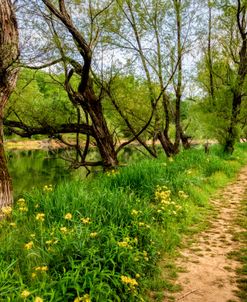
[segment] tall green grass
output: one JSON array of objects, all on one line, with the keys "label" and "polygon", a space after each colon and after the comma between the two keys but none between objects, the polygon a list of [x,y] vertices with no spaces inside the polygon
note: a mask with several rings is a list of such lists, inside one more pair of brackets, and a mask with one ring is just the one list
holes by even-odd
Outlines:
[{"label": "tall green grass", "polygon": [[172,160],[143,160],[105,175],[100,175],[89,181],[73,181],[61,184],[54,188],[46,187],[42,190],[35,190],[23,196],[24,200],[17,201],[12,213],[0,226],[0,301],[43,301],[63,301],[142,301],[147,300],[146,292],[149,285],[149,281],[157,271],[157,264],[160,260],[163,252],[173,252],[180,242],[182,234],[188,230],[190,226],[202,220],[207,208],[209,196],[219,187],[225,185],[227,181],[233,177],[246,160],[247,145],[241,144],[232,156],[224,157],[217,146],[213,147],[209,155],[205,155],[202,150],[194,150],[184,151]]}]

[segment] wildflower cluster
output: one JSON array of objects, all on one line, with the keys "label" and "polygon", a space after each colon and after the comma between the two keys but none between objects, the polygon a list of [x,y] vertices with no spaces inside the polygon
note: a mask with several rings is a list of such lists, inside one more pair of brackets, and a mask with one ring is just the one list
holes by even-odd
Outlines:
[{"label": "wildflower cluster", "polygon": [[17,204],[19,208],[18,208],[20,212],[26,212],[28,211],[28,207],[27,207],[25,199],[21,198],[17,201]]},{"label": "wildflower cluster", "polygon": [[37,267],[36,267],[33,269],[37,272],[44,272],[48,271],[48,266],[39,266]]},{"label": "wildflower cluster", "polygon": [[80,219],[83,224],[90,224],[91,223],[91,219],[87,217],[86,218],[82,218]]},{"label": "wildflower cluster", "polygon": [[121,278],[122,283],[127,284],[125,285],[130,285],[132,287],[138,286],[138,281],[137,283],[136,279],[126,276],[122,275]]},{"label": "wildflower cluster", "polygon": [[131,215],[134,216],[138,216],[140,212],[141,211],[138,211],[134,209],[131,211]]},{"label": "wildflower cluster", "polygon": [[60,227],[60,229],[61,233],[65,234],[68,233],[68,229],[65,227]]},{"label": "wildflower cluster", "polygon": [[96,232],[91,232],[90,235],[91,238],[94,238],[98,236],[98,233]]},{"label": "wildflower cluster", "polygon": [[[155,192],[155,200],[157,203],[156,210],[158,214],[167,214],[171,216],[176,216],[178,213],[182,208],[182,206],[175,203],[171,198],[171,190],[170,190],[165,186],[157,186],[157,188]],[[187,198],[187,196],[183,191],[183,196]]]},{"label": "wildflower cluster", "polygon": [[115,176],[120,173],[116,170],[112,169],[111,171],[106,172],[106,175],[109,176]]},{"label": "wildflower cluster", "polygon": [[31,241],[27,243],[24,245],[24,247],[27,251],[28,250],[32,249],[34,245],[33,241]]},{"label": "wildflower cluster", "polygon": [[43,222],[45,219],[45,214],[43,213],[39,213],[37,214],[35,219],[41,222]]},{"label": "wildflower cluster", "polygon": [[27,290],[23,290],[21,294],[21,297],[24,299],[31,295],[31,293]]},{"label": "wildflower cluster", "polygon": [[145,223],[146,222],[141,221],[137,221],[141,219],[141,214],[144,212],[140,211],[136,210],[137,209],[132,209],[130,214],[132,214],[130,215],[134,218],[135,222],[136,224],[137,222],[137,226],[141,228],[145,228],[149,229],[150,227],[150,225]]},{"label": "wildflower cluster", "polygon": [[6,216],[10,216],[12,212],[12,207],[8,206],[3,207],[1,209],[2,213]]},{"label": "wildflower cluster", "polygon": [[91,300],[89,294],[86,294],[82,297],[78,297],[74,299],[74,302],[91,302]]},{"label": "wildflower cluster", "polygon": [[50,183],[50,185],[46,185],[43,187],[43,191],[45,192],[49,192],[53,191],[53,187]]},{"label": "wildflower cluster", "polygon": [[117,244],[119,247],[132,249],[134,247],[132,246],[138,243],[138,238],[136,237],[134,238],[126,237],[121,241],[117,242]]}]

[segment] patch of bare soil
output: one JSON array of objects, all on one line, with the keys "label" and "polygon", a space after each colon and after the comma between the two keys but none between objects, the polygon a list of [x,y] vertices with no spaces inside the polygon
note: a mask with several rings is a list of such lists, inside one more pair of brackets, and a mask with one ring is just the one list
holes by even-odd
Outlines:
[{"label": "patch of bare soil", "polygon": [[212,220],[210,228],[203,232],[196,235],[195,241],[190,248],[181,251],[181,257],[176,264],[183,269],[184,273],[180,273],[176,283],[182,285],[182,290],[174,295],[175,301],[190,302],[214,302],[241,301],[235,294],[237,288],[235,271],[239,265],[237,261],[228,258],[228,254],[237,250],[240,248],[240,243],[234,240],[234,234],[242,231],[234,223],[239,211],[240,201],[244,199],[244,194],[247,188],[247,166],[241,172],[235,182],[228,185],[225,189],[220,192],[219,197],[211,201],[219,211],[218,216]]}]

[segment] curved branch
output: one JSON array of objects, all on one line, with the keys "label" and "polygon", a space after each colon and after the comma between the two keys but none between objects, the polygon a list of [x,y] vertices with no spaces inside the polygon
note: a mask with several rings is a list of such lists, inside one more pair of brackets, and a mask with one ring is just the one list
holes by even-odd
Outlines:
[{"label": "curved branch", "polygon": [[22,137],[26,137],[30,138],[32,136],[36,134],[40,134],[52,136],[54,135],[64,133],[62,134],[69,133],[76,133],[78,132],[82,134],[89,135],[93,137],[95,136],[92,126],[82,123],[78,125],[77,123],[67,124],[62,124],[55,127],[48,125],[43,126],[39,127],[32,127],[17,121],[4,120],[4,126],[5,126],[13,132],[21,136]]}]

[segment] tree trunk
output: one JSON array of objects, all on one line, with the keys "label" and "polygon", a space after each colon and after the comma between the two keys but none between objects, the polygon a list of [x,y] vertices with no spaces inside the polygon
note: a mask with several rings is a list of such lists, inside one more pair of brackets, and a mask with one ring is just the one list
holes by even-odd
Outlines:
[{"label": "tree trunk", "polygon": [[171,157],[179,153],[179,145],[176,145],[171,142],[168,136],[166,136],[163,132],[159,132],[157,136],[162,146],[164,151],[165,151],[167,157]]},{"label": "tree trunk", "polygon": [[19,52],[18,45],[18,33],[17,24],[12,4],[11,4],[10,0],[1,0],[0,9],[0,209],[4,206],[12,204],[12,189],[11,182],[7,167],[6,160],[4,153],[3,140],[3,118],[4,108],[10,95],[14,88],[16,83],[17,77],[17,69],[14,67],[15,63],[18,59]]},{"label": "tree trunk", "polygon": [[[0,124],[1,129],[0,136],[0,209],[3,207],[11,205],[13,200],[12,196],[12,186],[11,179],[9,175],[7,166],[6,159],[4,151],[3,140],[2,125],[2,121]],[[1,218],[1,213],[0,216]]]},{"label": "tree trunk", "polygon": [[243,94],[244,88],[245,80],[247,73],[247,41],[246,24],[243,20],[246,18],[247,4],[243,4],[241,7],[241,2],[242,1],[238,0],[237,9],[237,22],[239,31],[242,39],[242,43],[241,48],[239,54],[239,63],[238,72],[233,93],[232,104],[232,108],[230,120],[230,124],[228,128],[227,135],[224,148],[224,151],[231,154],[234,150],[234,145],[238,137],[237,132],[238,119],[241,109],[242,100],[244,93]]},{"label": "tree trunk", "polygon": [[88,87],[85,92],[85,96],[87,100],[88,105],[87,109],[91,119],[94,135],[97,145],[103,164],[103,168],[106,170],[112,169],[118,165],[117,153],[115,148],[112,135],[111,135],[104,116],[103,111],[102,105],[95,95],[91,87]]},{"label": "tree trunk", "polygon": [[236,142],[237,136],[237,132],[238,116],[240,112],[241,107],[242,95],[239,93],[234,93],[233,97],[232,108],[231,119],[229,129],[228,127],[226,142],[225,140],[224,152],[231,154],[232,154],[234,150],[234,146]]},{"label": "tree trunk", "polygon": [[185,134],[181,126],[180,129],[180,136],[182,143],[184,149],[190,149],[191,146],[190,141],[191,137]]}]

